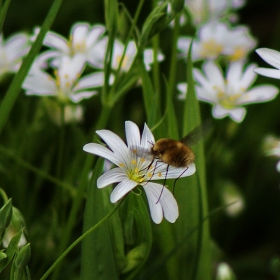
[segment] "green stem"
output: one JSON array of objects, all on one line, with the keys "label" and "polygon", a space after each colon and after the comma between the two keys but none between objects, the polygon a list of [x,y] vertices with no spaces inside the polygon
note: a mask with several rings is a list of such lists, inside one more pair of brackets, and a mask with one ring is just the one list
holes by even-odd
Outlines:
[{"label": "green stem", "polygon": [[95,225],[88,230],[72,243],[59,257],[53,264],[39,280],[43,280],[47,278],[50,274],[56,267],[65,257],[75,246],[81,242],[84,238],[95,230],[100,226],[108,219],[112,216],[121,205],[124,201],[126,199],[122,199],[104,218]]},{"label": "green stem", "polygon": [[179,29],[180,27],[179,22],[180,18],[178,17],[181,15],[177,15],[174,20],[174,25],[172,43],[172,49],[170,66],[169,79],[169,88],[170,92],[169,93],[172,97],[175,87],[176,83],[177,71],[176,72],[177,67],[177,63],[178,59],[177,54],[177,44],[179,33]]},{"label": "green stem", "polygon": [[[109,100],[113,99],[115,94],[117,83],[117,81],[121,73],[121,68],[123,61],[125,57],[126,50],[128,45],[128,43],[132,35],[133,31],[134,30],[139,16],[143,5],[145,0],[141,0],[138,5],[136,12],[131,25],[128,35],[124,44],[125,45],[120,62],[119,63],[118,68],[115,75],[115,81],[110,91]],[[129,72],[133,69],[133,64],[130,68]],[[136,61],[136,57],[135,56],[134,61]],[[127,73],[128,76],[130,74],[128,73]]]},{"label": "green stem", "polygon": [[[157,58],[159,50],[159,35],[157,35],[152,38],[153,54],[153,68],[152,66],[153,81],[156,97],[157,104],[158,108],[161,108],[161,93],[160,95],[161,90],[160,83],[160,79],[159,62]],[[155,7],[158,5],[158,1],[157,0],[153,0],[153,7]]]},{"label": "green stem", "polygon": [[64,116],[65,112],[65,107],[62,103],[60,106],[60,112],[61,114],[60,119],[61,125],[60,134],[60,138],[59,149],[58,158],[57,163],[58,161],[57,168],[57,172],[56,177],[60,179],[62,174],[61,173],[63,157],[64,144],[65,132],[65,120]]},{"label": "green stem", "polygon": [[[62,253],[70,239],[71,233],[76,221],[76,217],[79,210],[84,197],[84,193],[86,188],[88,185],[88,178],[91,167],[95,158],[91,155],[88,155],[86,159],[82,174],[81,175],[81,180],[77,190],[77,192],[72,205],[70,212],[68,221],[64,230],[63,236],[62,236],[60,244],[57,250],[58,254]],[[98,121],[96,127],[99,128],[105,127],[108,121],[110,116],[109,112],[112,108],[103,105],[103,109],[100,116]],[[58,267],[52,279],[57,279],[57,278],[59,274],[59,267]]]},{"label": "green stem", "polygon": [[62,187],[63,188],[69,192],[71,196],[75,196],[76,194],[76,189],[71,185],[61,181],[55,178],[35,167],[30,164],[22,159],[18,157],[12,152],[0,145],[0,153],[1,153],[11,158],[18,164],[27,169],[53,183],[58,186]]},{"label": "green stem", "polygon": [[197,245],[195,261],[194,265],[193,274],[191,279],[197,279],[198,274],[199,264],[201,254],[203,235],[203,203],[202,190],[202,186],[199,179],[199,175],[197,172],[196,175],[198,183],[198,187],[199,205],[199,209],[198,214],[199,216],[198,221],[199,221],[197,237]]}]

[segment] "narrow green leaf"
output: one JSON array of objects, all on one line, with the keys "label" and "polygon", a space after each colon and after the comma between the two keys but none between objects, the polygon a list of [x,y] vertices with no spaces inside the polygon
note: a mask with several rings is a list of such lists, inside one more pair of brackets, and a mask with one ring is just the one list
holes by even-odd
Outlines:
[{"label": "narrow green leaf", "polygon": [[5,265],[2,265],[4,266],[0,268],[0,272],[9,264],[13,257],[15,253],[18,249],[18,244],[19,242],[23,231],[22,230],[18,232],[11,240],[5,253],[6,253],[7,257]]},{"label": "narrow green leaf", "polygon": [[[117,266],[115,260],[114,251],[108,220],[97,229],[97,230],[90,234],[83,240],[82,245],[81,268],[81,280],[93,280],[97,279],[101,280],[114,279],[119,279],[117,271]],[[88,190],[87,199],[84,217],[84,232],[85,232],[100,221],[107,213],[104,201],[104,193],[106,193],[106,200],[109,200],[106,189],[99,190],[96,185],[98,177],[102,174],[104,160],[99,158],[94,169],[90,185]]]},{"label": "narrow green leaf", "polygon": [[153,87],[152,82],[146,69],[142,59],[140,63],[139,64],[140,74],[142,82],[143,95],[146,111],[147,117],[147,121],[150,127],[154,126],[157,122],[158,118],[158,110],[156,100],[156,96]]},{"label": "narrow green leaf", "polygon": [[12,199],[10,198],[2,207],[0,210],[0,240],[2,236],[2,234],[6,228],[7,228],[10,223],[12,216]]},{"label": "narrow green leaf", "polygon": [[2,102],[0,106],[0,132],[1,132],[8,118],[14,104],[20,92],[22,84],[35,57],[38,53],[42,45],[43,40],[46,34],[53,22],[55,18],[61,4],[62,0],[54,0],[53,4],[41,28],[39,33],[28,54],[23,61],[21,68],[15,76]]},{"label": "narrow green leaf", "polygon": [[6,16],[11,0],[6,0],[3,6],[2,8],[1,6],[0,19],[0,32],[2,33],[3,26]]},{"label": "narrow green leaf", "polygon": [[[201,226],[196,234],[187,241],[188,250],[185,256],[190,255],[193,257],[189,260],[190,266],[192,269],[190,274],[185,275],[186,279],[211,279],[210,239],[209,234],[209,225],[208,221],[202,222],[203,217],[207,216],[208,212],[205,173],[205,165],[203,141],[200,141],[197,145],[193,147],[196,157],[196,174],[187,178],[180,179],[175,194],[181,208],[180,213],[179,225],[182,233],[191,229],[200,224]],[[187,79],[188,89],[185,104],[183,123],[183,130],[184,135],[191,131],[194,127],[201,123],[200,113],[198,101],[195,92],[195,87],[192,72],[191,49],[191,45],[188,53],[187,74]]]},{"label": "narrow green leaf", "polygon": [[[147,206],[143,200],[142,196],[138,196],[134,194],[130,194],[122,208],[122,213],[125,213],[126,219],[123,223],[126,227],[125,231],[125,235],[126,245],[129,246],[133,245],[133,249],[130,250],[127,255],[127,268],[128,272],[126,275],[127,280],[131,279],[135,279],[135,275],[139,272],[146,261],[149,255],[152,245],[152,237],[151,218],[147,208]],[[132,266],[134,269],[129,270]]]}]

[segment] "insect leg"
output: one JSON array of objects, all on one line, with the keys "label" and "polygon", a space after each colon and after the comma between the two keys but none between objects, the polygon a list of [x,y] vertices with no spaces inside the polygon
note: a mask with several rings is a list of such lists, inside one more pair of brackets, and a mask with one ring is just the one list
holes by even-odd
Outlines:
[{"label": "insect leg", "polygon": [[175,180],[173,186],[173,194],[174,196],[175,187],[177,180],[187,171],[189,167],[187,167]]},{"label": "insect leg", "polygon": [[[144,186],[149,182],[151,181],[155,173],[155,172],[158,162],[160,162],[158,159],[155,164],[154,171],[153,169],[152,175],[148,181],[144,184],[141,186]],[[149,170],[149,169],[152,165],[155,159],[152,160],[152,161],[146,169]]]},{"label": "insect leg", "polygon": [[165,177],[163,186],[159,197],[156,203],[156,205],[159,201],[162,195],[165,185],[168,171],[169,167],[169,165],[167,165]]}]

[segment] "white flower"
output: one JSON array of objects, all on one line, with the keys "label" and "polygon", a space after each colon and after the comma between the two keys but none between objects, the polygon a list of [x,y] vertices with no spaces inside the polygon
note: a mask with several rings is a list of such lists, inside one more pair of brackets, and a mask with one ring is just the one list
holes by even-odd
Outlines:
[{"label": "white flower", "polygon": [[261,67],[254,69],[254,73],[255,72],[261,75],[273,78],[280,79],[280,52],[278,52],[278,51],[266,48],[260,48],[256,50],[256,51],[261,58],[265,61],[272,66],[276,68],[277,69],[263,68]]},{"label": "white flower", "polygon": [[[233,61],[244,59],[250,51],[254,48],[256,44],[256,40],[249,34],[248,28],[244,26],[240,26],[231,30],[225,23],[219,22],[209,22],[202,26],[198,31],[198,38],[193,41],[192,52],[192,60],[194,61],[203,59],[210,60],[214,60],[221,56],[225,56],[228,60]],[[186,57],[189,47],[192,38],[184,36],[178,39],[178,48]]]},{"label": "white flower", "polygon": [[157,180],[167,178],[177,178],[181,175],[183,177],[192,175],[195,171],[195,164],[189,165],[188,169],[182,168],[177,168],[170,166],[166,175],[167,165],[161,162],[153,165],[147,170],[152,161],[138,156],[136,151],[132,151],[137,147],[144,150],[151,149],[151,143],[155,143],[155,138],[146,124],[141,137],[138,126],[130,121],[126,121],[125,124],[127,146],[119,136],[108,130],[98,130],[97,133],[103,140],[107,144],[108,148],[96,143],[91,143],[84,146],[84,151],[100,156],[112,162],[117,166],[101,175],[97,181],[97,187],[102,188],[115,183],[118,183],[111,194],[110,201],[115,203],[131,191],[138,185],[142,185],[146,194],[150,209],[152,219],[156,223],[160,223],[164,217],[170,222],[175,222],[179,215],[177,202],[172,194],[166,187],[156,183],[151,182],[151,180]]},{"label": "white flower", "polygon": [[0,77],[4,74],[10,72],[17,72],[20,67],[23,57],[26,55],[30,48],[29,38],[26,34],[22,33],[18,33],[10,37],[5,41],[2,34],[0,34]]},{"label": "white flower", "polygon": [[[116,70],[119,68],[119,64],[120,64],[122,60],[121,69],[121,70],[125,72],[129,71],[130,68],[134,60],[137,53],[137,49],[134,41],[129,41],[123,59],[122,58],[125,48],[125,47],[119,40],[115,40],[113,48],[112,63],[112,68]],[[152,49],[145,49],[144,52],[144,63],[148,72],[151,68],[151,65],[154,61],[154,54]],[[163,54],[160,51],[157,56],[157,61],[162,61],[164,58]]]},{"label": "white flower", "polygon": [[76,55],[72,58],[62,55],[59,65],[59,68],[55,72],[54,77],[40,69],[42,61],[35,61],[23,84],[23,87],[26,91],[26,95],[31,95],[56,96],[59,101],[63,103],[67,103],[70,101],[77,103],[85,98],[89,98],[97,93],[97,91],[92,89],[102,86],[104,81],[104,72],[98,72],[79,78],[84,68],[84,64],[81,55]]},{"label": "white flower", "polygon": [[194,76],[199,85],[196,86],[197,96],[199,100],[205,101],[214,104],[213,113],[214,118],[222,118],[228,115],[236,122],[241,122],[245,116],[246,110],[241,106],[247,104],[265,102],[274,99],[278,93],[278,89],[271,85],[260,85],[250,89],[249,88],[254,82],[256,78],[256,74],[252,70],[257,66],[254,64],[250,64],[243,73],[243,62],[241,61],[235,62],[230,64],[226,74],[226,79],[220,69],[213,61],[209,61],[203,64],[203,73],[197,69],[194,69]]},{"label": "white flower", "polygon": [[48,32],[44,40],[43,44],[50,47],[54,49],[52,50],[53,57],[67,56],[72,57],[77,54],[81,54],[80,59],[82,59],[83,63],[87,62],[93,66],[99,68],[104,68],[104,60],[106,48],[105,46],[107,43],[107,39],[103,37],[105,30],[104,26],[98,24],[91,26],[87,23],[76,23],[72,28],[70,35],[70,39],[68,40],[56,33],[52,32]]}]

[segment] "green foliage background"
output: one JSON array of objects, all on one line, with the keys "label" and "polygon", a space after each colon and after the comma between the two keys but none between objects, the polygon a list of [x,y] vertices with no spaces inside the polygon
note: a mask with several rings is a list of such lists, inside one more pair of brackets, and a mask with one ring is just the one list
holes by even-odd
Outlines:
[{"label": "green foliage background", "polygon": [[[96,128],[108,128],[124,138],[124,120],[132,120],[142,128],[148,117],[141,87],[136,87],[131,90],[111,108],[107,112],[110,116],[106,126],[98,127],[97,121],[101,113],[101,99],[97,96],[82,102],[86,109],[83,124],[65,126],[63,132],[47,118],[39,97],[26,97],[22,91],[16,100],[8,120],[2,131],[0,142],[0,187],[13,199],[13,203],[22,213],[26,221],[32,256],[29,266],[32,279],[39,279],[67,246],[82,234],[84,217],[84,210],[86,206],[85,185],[78,202],[75,198],[81,182],[86,182],[85,165],[92,168],[94,159],[82,152],[82,146],[92,140]],[[204,146],[207,193],[207,201],[210,213],[222,206],[221,191],[224,185],[229,183],[236,185],[244,197],[246,204],[245,210],[238,217],[230,218],[223,209],[211,214],[205,225],[210,227],[211,241],[201,256],[206,255],[208,279],[214,279],[214,272],[218,263],[223,260],[230,264],[238,279],[255,280],[280,279],[280,267],[278,263],[280,256],[280,193],[279,189],[280,177],[275,168],[276,160],[264,156],[262,149],[263,138],[268,134],[280,135],[280,95],[273,101],[268,103],[248,106],[246,118],[241,124],[237,124],[229,119],[213,120],[213,131]],[[178,247],[178,243],[197,223],[190,218],[189,226],[186,231],[180,230],[180,221],[173,226],[165,222],[158,226],[147,222],[149,215],[143,206],[146,198],[141,196],[140,202],[132,197],[123,204],[132,205],[125,214],[114,214],[110,223],[105,225],[110,233],[114,232],[114,239],[108,237],[102,228],[94,234],[98,241],[102,236],[104,244],[97,244],[109,249],[104,253],[109,272],[113,274],[115,264],[111,254],[118,253],[119,260],[127,262],[125,252],[120,253],[120,248],[112,248],[118,244],[127,244],[131,237],[121,225],[129,222],[130,216],[144,217],[140,224],[147,229],[147,236],[144,232],[130,244],[140,246],[143,240],[152,247],[149,255],[145,250],[139,261],[141,267],[134,273],[123,274],[119,279],[192,279],[195,256],[191,255],[188,260]],[[280,50],[280,3],[276,0],[252,0],[239,12],[240,22],[249,26],[253,34],[259,41],[258,47],[266,47]],[[41,26],[53,1],[12,0],[3,27],[4,38],[18,31],[24,31],[31,33],[35,26]],[[105,23],[104,1],[92,1],[84,0],[76,1],[64,0],[51,29],[67,37],[73,24],[79,21],[85,21],[91,23]],[[155,133],[157,138],[167,135],[176,138],[196,125],[187,123],[183,102],[178,101],[175,94],[172,99],[175,110],[175,116],[169,116]],[[50,279],[80,279],[81,261],[89,260],[85,254],[81,259],[81,245],[73,249]],[[158,38],[160,47],[165,55],[165,59],[160,65],[161,76],[170,77],[170,65],[172,53],[171,39],[173,30],[165,28]],[[192,197],[191,187],[194,181],[200,180],[196,177],[184,179],[177,186],[179,208],[186,209],[186,213],[199,210],[188,209],[195,201]],[[100,196],[99,203],[100,219],[112,209],[108,199],[109,192],[102,193],[91,183],[96,194]],[[140,29],[152,8],[151,1],[145,1],[137,25]],[[167,89],[164,78],[160,78],[160,111],[164,112]],[[180,60],[177,65],[176,82],[186,81],[186,65]],[[2,102],[13,76],[8,76],[0,85],[0,98]],[[201,120],[211,117],[211,109],[209,105],[200,103]],[[122,2],[132,15],[135,13],[137,4],[133,1],[126,0]],[[71,232],[67,232],[69,217],[73,211],[73,203],[76,204],[76,213]],[[128,31],[127,21],[120,21],[119,37],[124,37]],[[280,81],[258,76],[258,83],[272,83],[280,88]],[[60,137],[64,137],[62,164],[59,168]],[[249,58],[262,66],[266,64],[253,52]],[[27,163],[40,169],[46,175],[40,176],[26,165]],[[196,243],[193,236],[187,238],[183,246],[187,253],[187,245]],[[46,174],[56,177],[65,184],[55,184]],[[183,200],[180,193],[186,184],[188,189]],[[9,278],[8,269],[2,273],[5,280]],[[134,224],[130,227],[139,235],[139,231]],[[90,261],[99,262],[95,254]],[[166,258],[174,247],[176,252]],[[136,202],[138,204],[141,214],[137,213]],[[128,239],[122,240],[124,231]],[[89,225],[95,225],[95,221],[89,221]],[[181,34],[191,31],[182,29]],[[207,279],[199,275],[197,279]],[[193,122],[200,122],[195,117]],[[151,231],[154,237],[152,242]]]}]

